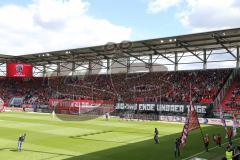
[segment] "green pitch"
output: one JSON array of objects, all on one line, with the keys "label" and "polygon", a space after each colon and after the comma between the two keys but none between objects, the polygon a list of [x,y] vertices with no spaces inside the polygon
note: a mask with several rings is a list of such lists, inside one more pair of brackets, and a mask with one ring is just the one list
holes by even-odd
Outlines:
[{"label": "green pitch", "polygon": [[[158,160],[173,160],[173,154],[174,142],[182,130],[182,124],[151,122],[125,121],[118,119],[111,119],[107,122],[104,118],[92,119],[94,120],[72,122],[70,121],[62,121],[47,114],[21,113],[0,113],[0,160],[56,160],[60,159],[73,160]],[[182,159],[190,159],[191,156],[195,155],[198,157],[209,159],[218,160],[224,155],[224,149],[217,147],[211,142],[210,147],[211,149],[209,153],[201,152],[204,150],[201,137],[200,130],[195,131],[190,133],[187,145],[182,153]],[[201,126],[204,133],[208,133],[211,137],[213,133],[221,133],[223,138],[225,134],[222,126]],[[22,133],[27,133],[26,141],[23,146],[23,152],[17,152],[17,142],[18,136]],[[154,144],[153,139],[154,127],[158,128],[160,134],[159,139],[159,144]],[[235,145],[240,140],[236,136]]]}]

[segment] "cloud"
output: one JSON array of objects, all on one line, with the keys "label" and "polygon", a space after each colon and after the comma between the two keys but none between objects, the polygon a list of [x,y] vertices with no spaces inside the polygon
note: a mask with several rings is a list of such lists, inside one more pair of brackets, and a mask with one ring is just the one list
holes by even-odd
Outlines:
[{"label": "cloud", "polygon": [[154,14],[157,13],[169,10],[172,7],[178,7],[175,14],[182,26],[190,30],[190,32],[200,32],[212,30],[224,29],[238,27],[240,26],[240,0],[148,0],[147,11]]},{"label": "cloud", "polygon": [[148,12],[153,13],[158,13],[162,11],[166,11],[167,10],[171,7],[177,6],[182,0],[149,0],[147,11],[148,9]]},{"label": "cloud", "polygon": [[25,6],[9,5],[0,6],[0,54],[9,54],[14,55],[43,52],[57,50],[105,44],[110,41],[117,42],[130,39],[132,31],[130,27],[116,25],[105,19],[96,18],[87,14],[88,9],[91,5],[87,2],[82,0],[34,0],[32,3]]},{"label": "cloud", "polygon": [[240,25],[240,4],[238,0],[185,0],[186,4],[186,8],[182,7],[181,12],[177,14],[179,18],[182,25],[192,30],[192,32],[209,31],[209,30],[224,29],[228,28],[239,27]]}]

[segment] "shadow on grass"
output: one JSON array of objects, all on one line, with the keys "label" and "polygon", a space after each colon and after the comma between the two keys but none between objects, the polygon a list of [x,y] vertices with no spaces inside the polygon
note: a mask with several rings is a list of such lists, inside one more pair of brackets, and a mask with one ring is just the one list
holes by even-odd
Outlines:
[{"label": "shadow on grass", "polygon": [[103,115],[86,114],[75,115],[61,114],[57,114],[56,112],[56,117],[63,121],[86,121],[99,118],[101,116]]},{"label": "shadow on grass", "polygon": [[[174,160],[174,143],[176,138],[180,136],[180,133],[163,136],[159,138],[159,144],[154,144],[154,141],[152,139],[134,143],[130,143],[117,147],[95,152],[77,156],[65,159],[66,160]],[[185,147],[181,152],[181,159],[189,157],[197,153],[204,151],[204,147],[202,138],[200,130],[196,130],[190,133],[187,141],[187,145]],[[210,137],[214,134],[220,133],[222,137],[226,137],[225,136],[224,128],[220,126],[210,126],[202,128],[204,134],[208,133]],[[213,150],[208,153],[202,153],[205,155],[202,157],[211,157],[211,154],[216,155],[222,156],[225,152],[217,150]],[[210,148],[215,146],[211,139]],[[199,158],[203,155],[198,155]],[[161,133],[161,129],[159,132]]]},{"label": "shadow on grass", "polygon": [[[114,143],[127,144],[131,142],[132,141],[135,141],[139,139],[141,139],[144,137],[136,138],[131,139],[131,141],[127,140],[123,141],[107,140],[105,138],[105,140],[90,138],[87,137],[90,136],[102,134],[114,132],[111,130],[107,130],[105,131],[95,132],[91,133],[78,135],[74,136],[69,136],[69,138],[78,139],[93,141],[107,142]],[[137,132],[119,131],[113,131],[116,133],[133,133],[137,134]],[[149,135],[149,133],[140,133],[143,134]],[[146,136],[146,138],[149,138],[149,136]]]},{"label": "shadow on grass", "polygon": [[96,135],[101,134],[113,132],[110,130],[109,131],[107,130],[105,131],[96,132],[84,134],[74,136],[70,136],[70,138],[79,138],[92,135]]},{"label": "shadow on grass", "polygon": [[14,152],[18,152],[18,150],[16,149],[10,149],[10,151]]},{"label": "shadow on grass", "polygon": [[[57,156],[73,156],[75,155],[67,154],[53,152],[43,151],[36,150],[24,149],[23,148],[22,152],[31,152],[40,153],[49,154]],[[3,150],[8,150],[12,152],[17,152],[19,151],[15,148],[0,148],[0,153],[2,149]]]}]

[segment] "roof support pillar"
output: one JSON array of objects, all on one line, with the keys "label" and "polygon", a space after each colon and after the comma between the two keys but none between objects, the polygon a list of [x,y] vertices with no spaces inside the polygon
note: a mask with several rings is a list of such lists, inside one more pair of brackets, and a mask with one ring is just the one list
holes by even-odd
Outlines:
[{"label": "roof support pillar", "polygon": [[58,61],[57,66],[57,76],[61,75],[60,74],[60,63]]},{"label": "roof support pillar", "polygon": [[131,72],[130,71],[130,57],[127,57],[127,73]]},{"label": "roof support pillar", "polygon": [[149,72],[152,72],[153,70],[152,56],[153,55],[149,55],[149,64],[148,62],[149,66]]},{"label": "roof support pillar", "polygon": [[239,50],[239,46],[237,46],[237,55],[236,68],[239,69],[240,65],[239,67],[240,61],[239,63],[240,59]]},{"label": "roof support pillar", "polygon": [[206,70],[207,68],[207,60],[206,49],[204,49],[203,52],[203,69]]},{"label": "roof support pillar", "polygon": [[92,63],[93,62],[89,61],[88,66],[88,73],[91,74],[92,74]]},{"label": "roof support pillar", "polygon": [[46,77],[46,65],[43,65],[43,77]]},{"label": "roof support pillar", "polygon": [[107,62],[107,74],[110,74],[111,73],[110,68],[110,59],[108,57]]},{"label": "roof support pillar", "polygon": [[178,53],[177,52],[173,53],[175,54],[175,60],[174,67],[174,71],[177,71],[178,69]]},{"label": "roof support pillar", "polygon": [[75,73],[75,62],[72,62],[72,70],[71,68],[72,75],[71,73],[72,77]]}]

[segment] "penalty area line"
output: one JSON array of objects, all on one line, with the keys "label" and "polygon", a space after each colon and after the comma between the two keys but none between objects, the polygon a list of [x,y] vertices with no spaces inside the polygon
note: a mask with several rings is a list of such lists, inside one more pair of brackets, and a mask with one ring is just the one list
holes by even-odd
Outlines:
[{"label": "penalty area line", "polygon": [[[182,159],[183,160],[189,160],[190,158],[194,158],[194,157],[202,154],[206,152],[207,151],[203,151],[199,152],[189,157]],[[210,148],[209,151],[212,150],[216,149],[218,146],[217,146]],[[234,141],[235,141],[240,139],[240,137],[238,138],[231,140]],[[228,143],[229,142],[226,142],[221,145],[224,145]]]}]

